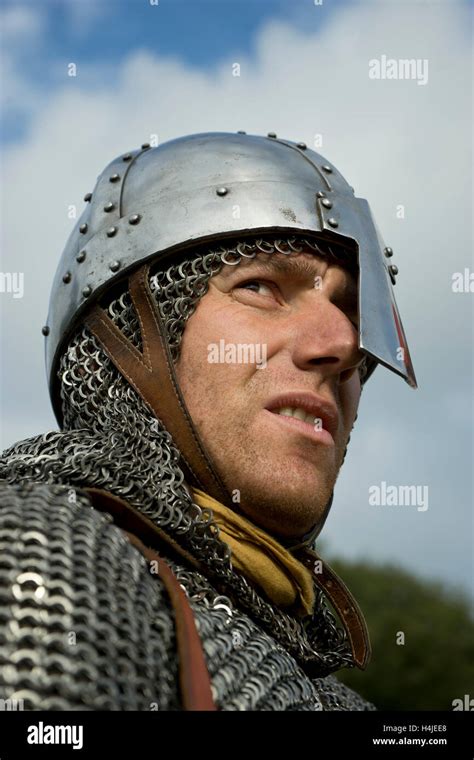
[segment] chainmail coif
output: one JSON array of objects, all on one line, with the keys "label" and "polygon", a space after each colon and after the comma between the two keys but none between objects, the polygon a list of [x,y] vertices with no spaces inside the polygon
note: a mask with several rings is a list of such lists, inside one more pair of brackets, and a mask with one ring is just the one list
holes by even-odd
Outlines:
[{"label": "chainmail coif", "polygon": [[[1,655],[0,666],[0,697],[25,692],[29,707],[112,709],[178,709],[173,621],[166,595],[155,579],[147,579],[147,564],[106,517],[95,512],[80,488],[98,486],[128,500],[201,561],[205,575],[167,558],[192,603],[203,642],[217,706],[226,709],[371,709],[359,696],[326,675],[353,664],[349,643],[318,587],[314,614],[301,621],[274,606],[232,567],[229,547],[221,541],[211,513],[194,505],[180,466],[180,454],[170,435],[111,362],[93,335],[83,326],[73,335],[58,366],[64,430],[34,437],[7,448],[0,462],[0,551],[3,558],[0,563],[0,643],[10,655]],[[316,240],[292,238],[288,240],[254,240],[190,254],[178,264],[151,273],[150,286],[164,321],[173,358],[176,362],[185,323],[208,288],[209,279],[225,264],[238,264],[242,257],[276,253],[297,254],[305,245],[316,253],[348,263],[344,249]],[[27,669],[39,654],[33,643],[37,622],[41,573],[57,578],[59,610],[45,636],[53,646],[53,658],[44,641],[43,682],[32,684]],[[127,291],[114,295],[107,313],[135,345],[141,349],[139,322]],[[85,561],[72,573],[58,559],[76,553],[80,538]],[[66,631],[74,632],[90,657],[90,672],[81,670],[83,658],[66,637]],[[103,633],[93,643],[84,640],[86,619],[94,631],[100,621]],[[18,630],[3,624],[20,606],[22,613]],[[33,523],[37,534],[29,547],[24,531]],[[122,621],[118,630],[107,610],[110,606]],[[38,577],[27,576],[38,559]],[[57,529],[63,545],[53,547]],[[144,620],[139,636],[136,630],[136,619]],[[115,649],[107,649],[106,640],[115,641]],[[10,584],[1,584],[5,571]],[[128,573],[120,569],[126,560]],[[117,674],[123,667],[127,677]]]}]

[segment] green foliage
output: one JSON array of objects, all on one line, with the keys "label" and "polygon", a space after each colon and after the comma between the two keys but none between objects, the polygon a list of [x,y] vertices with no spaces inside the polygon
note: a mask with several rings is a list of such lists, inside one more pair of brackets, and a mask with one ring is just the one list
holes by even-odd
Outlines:
[{"label": "green foliage", "polygon": [[[338,678],[373,703],[379,710],[453,710],[453,699],[462,699],[466,693],[474,698],[474,623],[466,597],[435,582],[422,580],[395,566],[327,559],[329,563],[346,583],[357,600],[367,620],[372,646],[372,660],[365,672],[356,669],[339,671]],[[402,640],[400,633],[404,634],[404,645],[396,642]]]}]

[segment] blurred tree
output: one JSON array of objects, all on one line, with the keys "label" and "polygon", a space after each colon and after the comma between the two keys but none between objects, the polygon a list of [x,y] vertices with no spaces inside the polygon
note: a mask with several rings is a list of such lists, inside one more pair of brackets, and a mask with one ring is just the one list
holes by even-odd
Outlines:
[{"label": "blurred tree", "polygon": [[345,581],[361,607],[367,621],[372,645],[372,660],[365,672],[356,669],[339,671],[338,678],[372,702],[381,710],[452,710],[454,699],[464,699],[465,693],[474,699],[474,621],[466,596],[432,581],[423,580],[395,566],[388,565],[380,566],[361,561],[355,562],[328,558],[328,562]]}]

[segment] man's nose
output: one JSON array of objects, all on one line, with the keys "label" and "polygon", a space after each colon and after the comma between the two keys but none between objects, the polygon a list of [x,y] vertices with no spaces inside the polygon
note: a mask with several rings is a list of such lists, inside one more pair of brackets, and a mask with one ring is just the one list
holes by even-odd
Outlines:
[{"label": "man's nose", "polygon": [[338,382],[345,382],[351,377],[366,356],[360,351],[358,330],[341,308],[322,296],[309,299],[303,308],[291,316],[291,351],[294,364],[305,371],[317,367],[319,372],[328,377],[338,377]]}]

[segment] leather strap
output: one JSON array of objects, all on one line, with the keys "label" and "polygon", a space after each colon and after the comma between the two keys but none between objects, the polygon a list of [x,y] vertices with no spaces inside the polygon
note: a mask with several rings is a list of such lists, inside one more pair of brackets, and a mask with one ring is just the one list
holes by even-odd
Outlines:
[{"label": "leather strap", "polygon": [[129,290],[140,325],[143,352],[139,351],[127,338],[97,303],[83,321],[99,341],[114,364],[169,431],[180,452],[191,479],[197,486],[224,504],[229,503],[229,495],[207,453],[189,414],[178,383],[162,320],[149,287],[148,279],[149,265],[144,265],[129,277]]},{"label": "leather strap", "polygon": [[150,562],[155,561],[158,574],[168,591],[175,615],[176,632],[179,664],[179,677],[183,708],[187,711],[213,711],[217,709],[213,700],[210,680],[200,638],[195,624],[194,615],[187,598],[174,573],[160,555],[150,548],[145,546],[136,536],[125,531],[130,541],[145,557]]},{"label": "leather strap", "polygon": [[315,551],[305,548],[299,558],[311,571],[315,581],[327,597],[339,616],[349,639],[354,661],[361,670],[365,669],[371,659],[371,645],[367,625],[360,607],[343,581],[327,563],[321,559]]},{"label": "leather strap", "polygon": [[88,494],[93,505],[98,511],[108,512],[114,519],[114,523],[124,530],[139,536],[143,542],[150,546],[158,547],[162,546],[171,550],[172,555],[183,559],[201,572],[204,572],[204,568],[196,558],[182,547],[158,525],[124,499],[103,489],[92,487],[84,487],[83,490]]},{"label": "leather strap", "polygon": [[[175,616],[176,633],[179,665],[179,678],[183,709],[187,711],[215,711],[217,708],[212,697],[211,682],[207,667],[200,637],[195,624],[194,615],[186,595],[174,573],[166,562],[154,549],[147,546],[133,533],[125,529],[124,525],[130,523],[136,527],[140,525],[145,526],[145,533],[150,538],[148,519],[142,522],[137,519],[137,511],[125,501],[106,491],[94,488],[84,488],[95,508],[111,514],[122,531],[147,560],[155,563],[154,570],[161,579],[169,595]],[[157,535],[163,532],[158,527]],[[138,514],[140,518],[145,516]]]}]

